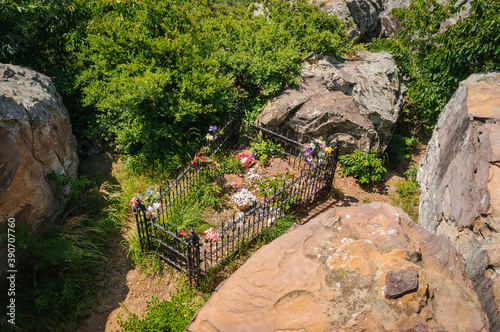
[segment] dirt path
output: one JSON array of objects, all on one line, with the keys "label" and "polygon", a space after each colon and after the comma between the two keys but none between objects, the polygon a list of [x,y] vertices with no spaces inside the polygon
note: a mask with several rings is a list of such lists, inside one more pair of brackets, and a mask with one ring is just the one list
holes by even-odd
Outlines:
[{"label": "dirt path", "polygon": [[[148,275],[141,272],[130,264],[123,244],[121,243],[123,239],[123,234],[117,234],[112,245],[110,255],[111,259],[107,263],[107,267],[101,280],[102,284],[100,292],[95,297],[96,301],[90,317],[84,321],[75,331],[80,332],[115,331],[121,329],[116,318],[120,313],[125,321],[127,317],[126,311],[119,305],[122,303],[132,312],[136,314],[141,315],[147,307],[147,302],[151,300],[153,293],[162,301],[170,299],[170,292],[175,291],[175,285],[179,275],[174,270],[170,273],[166,272],[162,277],[157,275]],[[165,267],[170,271],[170,267]]]}]

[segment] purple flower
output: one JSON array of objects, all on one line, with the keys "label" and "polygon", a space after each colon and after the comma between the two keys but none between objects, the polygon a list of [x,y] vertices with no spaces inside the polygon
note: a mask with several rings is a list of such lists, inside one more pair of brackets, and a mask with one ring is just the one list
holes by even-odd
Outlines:
[{"label": "purple flower", "polygon": [[217,126],[210,126],[208,130],[209,131],[216,131],[217,130]]}]

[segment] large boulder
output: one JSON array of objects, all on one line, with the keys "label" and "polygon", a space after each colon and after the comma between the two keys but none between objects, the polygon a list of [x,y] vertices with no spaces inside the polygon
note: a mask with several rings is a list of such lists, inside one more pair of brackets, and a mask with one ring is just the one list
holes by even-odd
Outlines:
[{"label": "large boulder", "polygon": [[389,38],[394,35],[401,30],[402,26],[400,21],[393,16],[392,11],[395,8],[407,8],[411,5],[411,0],[383,0],[382,8],[384,9],[380,12],[379,17],[380,24],[379,37]]},{"label": "large boulder", "polygon": [[[401,22],[393,16],[392,11],[395,8],[408,8],[412,2],[411,0],[316,0],[311,2],[320,5],[322,9],[331,15],[336,15],[344,24],[348,30],[348,34],[353,41],[358,42],[369,42],[372,38],[377,37],[389,38],[401,30]],[[441,24],[440,29],[441,34],[450,25],[454,24],[461,18],[469,16],[472,0],[460,0],[455,3],[455,7],[461,7],[461,11],[454,14],[451,18],[447,19]],[[438,3],[445,4],[449,0],[438,0]]]},{"label": "large boulder", "polygon": [[500,170],[500,78],[500,72],[474,74],[463,81],[440,115],[439,119],[427,148],[426,155],[421,161],[417,179],[421,187],[421,195],[419,217],[419,224],[431,232],[445,236],[450,239],[466,266],[466,276],[473,281],[484,309],[488,315],[493,332],[500,330]]},{"label": "large boulder", "polygon": [[315,3],[321,6],[322,9],[331,15],[336,15],[345,25],[348,29],[348,34],[350,38],[357,42],[363,41],[367,43],[370,39],[379,35],[381,26],[379,20],[379,15],[383,10],[383,0],[320,0]]},{"label": "large boulder", "polygon": [[301,73],[303,80],[295,89],[289,89],[268,103],[257,119],[258,124],[276,131],[299,137],[303,135],[315,137],[322,137],[330,144],[338,138],[345,150],[351,151],[358,148],[368,152],[371,148],[383,152],[392,136],[403,100],[404,86],[400,80],[395,62],[391,55],[386,52],[375,53],[361,52],[358,58],[337,60],[330,56],[313,55],[307,59]]},{"label": "large boulder", "polygon": [[481,308],[470,282],[463,277],[461,263],[447,238],[437,237],[416,224],[401,210],[386,204],[373,203],[354,207],[332,209],[319,215],[308,223],[286,234],[258,251],[229,278],[218,287],[209,300],[198,312],[187,327],[187,331],[376,331],[488,331],[488,320]]},{"label": "large boulder", "polygon": [[67,201],[63,188],[47,179],[47,175],[53,171],[57,174],[73,178],[77,176],[78,162],[75,138],[72,134],[69,116],[60,96],[49,78],[44,75],[24,67],[4,64],[0,64],[0,142],[2,142],[2,153],[0,153],[0,213],[19,222],[29,220],[36,221],[36,227],[46,227],[54,224],[61,215]]}]

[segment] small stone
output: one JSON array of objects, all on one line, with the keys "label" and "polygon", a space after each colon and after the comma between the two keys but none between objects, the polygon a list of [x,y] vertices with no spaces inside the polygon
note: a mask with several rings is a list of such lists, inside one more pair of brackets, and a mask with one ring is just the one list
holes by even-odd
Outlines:
[{"label": "small stone", "polygon": [[385,295],[386,299],[395,299],[400,297],[406,294],[416,291],[418,288],[418,271],[411,269],[404,269],[406,270],[394,271],[388,271],[386,276]]}]

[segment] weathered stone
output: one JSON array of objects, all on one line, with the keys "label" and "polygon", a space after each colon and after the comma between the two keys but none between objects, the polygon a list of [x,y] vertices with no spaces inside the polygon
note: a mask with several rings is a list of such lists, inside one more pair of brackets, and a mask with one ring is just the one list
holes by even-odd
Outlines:
[{"label": "weathered stone", "polygon": [[401,27],[400,21],[393,16],[392,11],[395,8],[407,8],[411,5],[411,0],[384,0],[382,5],[383,9],[380,13],[379,17],[380,21],[380,30],[379,37],[388,38],[394,35],[401,30],[402,26]]},{"label": "weathered stone", "polygon": [[[186,331],[318,331],[439,331],[488,331],[488,321],[480,306],[471,284],[462,274],[462,266],[448,239],[434,235],[417,225],[402,211],[387,204],[371,203],[362,206],[332,209],[284,235],[256,252],[247,262],[217,288],[210,299],[191,321]],[[418,286],[415,291],[403,295],[396,299],[388,299],[383,295],[387,272],[402,271],[417,271]],[[409,254],[417,251],[422,253],[422,261],[415,264],[409,260]]]},{"label": "weathered stone", "polygon": [[500,271],[497,246],[500,242],[500,169],[497,163],[500,159],[500,78],[500,72],[474,74],[462,83],[441,114],[420,166],[417,179],[421,187],[421,196],[419,216],[419,224],[435,234],[445,236],[450,239],[466,266],[466,276],[473,281],[484,309],[488,314],[492,330],[500,330],[500,299],[495,297],[495,289],[500,286],[495,278],[485,277],[486,270]]},{"label": "weathered stone", "polygon": [[406,294],[416,291],[418,288],[418,272],[410,269],[411,270],[388,271],[386,275],[385,297],[389,299],[395,299],[400,297]]},{"label": "weathered stone", "polygon": [[357,60],[337,61],[330,56],[315,55],[309,58],[302,71],[303,82],[294,89],[290,89],[268,103],[257,119],[257,123],[278,132],[286,132],[297,137],[304,135],[315,137],[323,137],[329,145],[339,139],[345,151],[351,151],[358,148],[368,152],[371,148],[383,152],[391,138],[403,100],[404,87],[399,80],[396,65],[391,55],[385,52],[377,53],[362,52]]},{"label": "weathered stone", "polygon": [[47,176],[51,171],[71,177],[77,176],[78,160],[76,153],[76,141],[72,133],[68,113],[63,104],[62,100],[49,78],[32,70],[18,66],[0,64],[0,142],[2,142],[2,152],[0,156],[0,211],[18,222],[29,220],[35,221],[35,227],[46,227],[54,224],[63,212],[67,199],[63,189],[48,180]]},{"label": "weathered stone", "polygon": [[[331,15],[336,15],[344,24],[348,30],[348,35],[356,42],[367,42],[376,37],[388,38],[394,35],[402,29],[401,22],[393,16],[392,11],[395,8],[408,8],[411,4],[411,0],[317,0],[311,2],[317,5],[322,5],[322,9]],[[469,16],[471,5],[471,0],[462,0],[455,3],[455,7],[461,7],[460,11],[444,21],[440,26],[440,33],[444,32],[448,26],[455,24],[459,19]],[[445,4],[448,0],[438,0],[438,3]]]},{"label": "weathered stone", "polygon": [[382,0],[320,0],[314,3],[318,5],[324,3],[321,9],[332,15],[336,15],[345,24],[348,29],[348,34],[350,38],[357,42],[363,41],[368,42],[374,37],[380,35],[380,29],[379,14],[383,11]]}]

